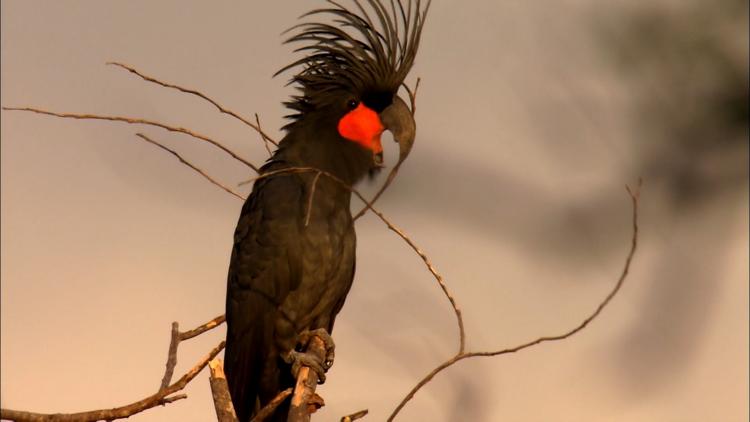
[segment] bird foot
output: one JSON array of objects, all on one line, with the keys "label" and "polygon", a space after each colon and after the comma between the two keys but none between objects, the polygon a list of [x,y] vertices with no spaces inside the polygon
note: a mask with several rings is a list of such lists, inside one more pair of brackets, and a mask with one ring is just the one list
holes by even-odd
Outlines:
[{"label": "bird foot", "polygon": [[[284,358],[284,361],[292,365],[291,371],[294,378],[298,377],[299,370],[303,367],[308,367],[317,373],[318,379],[318,384],[323,384],[326,379],[325,373],[332,366],[335,346],[329,334],[323,329],[315,329],[317,330],[306,331],[300,334],[298,338],[298,342],[299,348],[306,351],[290,350]],[[319,338],[323,343],[325,348],[324,357],[310,351],[310,342],[313,337]]]},{"label": "bird foot", "polygon": [[323,327],[318,329],[303,331],[298,337],[298,343],[302,348],[307,349],[310,341],[313,337],[317,337],[324,343],[326,354],[323,364],[326,371],[332,367],[335,356],[335,344],[329,333]]}]

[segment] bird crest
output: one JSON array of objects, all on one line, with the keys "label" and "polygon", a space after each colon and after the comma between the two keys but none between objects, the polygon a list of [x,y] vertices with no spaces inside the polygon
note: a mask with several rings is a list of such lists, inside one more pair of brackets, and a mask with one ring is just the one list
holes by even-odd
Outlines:
[{"label": "bird crest", "polygon": [[294,95],[285,105],[297,113],[286,117],[299,120],[307,111],[313,110],[334,100],[342,91],[362,97],[371,96],[371,101],[378,103],[378,96],[389,96],[380,100],[389,103],[393,94],[398,90],[412,67],[418,50],[422,30],[431,0],[351,0],[352,5],[347,7],[333,0],[328,0],[330,7],[316,9],[301,16],[305,21],[294,26],[284,33],[293,33],[284,43],[300,44],[294,51],[305,53],[303,57],[282,68],[276,75],[291,69],[300,68],[289,82],[301,91],[301,95]]}]

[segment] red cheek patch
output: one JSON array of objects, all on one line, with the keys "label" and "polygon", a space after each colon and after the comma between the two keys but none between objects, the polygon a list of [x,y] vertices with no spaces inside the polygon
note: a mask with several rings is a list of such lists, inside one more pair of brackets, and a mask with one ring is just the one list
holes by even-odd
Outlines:
[{"label": "red cheek patch", "polygon": [[345,115],[338,123],[338,131],[341,136],[348,140],[355,142],[376,153],[381,153],[383,150],[380,138],[384,128],[377,113],[363,104],[361,102],[357,107]]}]

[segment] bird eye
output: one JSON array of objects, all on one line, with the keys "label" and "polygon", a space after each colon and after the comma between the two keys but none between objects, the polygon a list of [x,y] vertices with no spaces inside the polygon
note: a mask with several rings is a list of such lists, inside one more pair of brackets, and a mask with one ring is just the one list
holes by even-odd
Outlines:
[{"label": "bird eye", "polygon": [[354,109],[358,106],[359,102],[353,99],[352,99],[347,102],[347,107],[350,109]]}]

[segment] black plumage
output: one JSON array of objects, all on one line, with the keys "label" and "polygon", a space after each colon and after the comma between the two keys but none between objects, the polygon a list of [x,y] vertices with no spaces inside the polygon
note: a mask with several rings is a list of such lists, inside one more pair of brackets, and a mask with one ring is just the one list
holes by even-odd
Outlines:
[{"label": "black plumage", "polygon": [[[241,422],[247,422],[257,409],[294,383],[290,359],[302,332],[322,328],[331,333],[336,315],[341,309],[354,277],[356,240],[350,209],[350,191],[339,182],[317,172],[284,172],[291,167],[312,167],[329,173],[351,186],[379,165],[373,160],[373,151],[342,137],[338,124],[359,103],[383,115],[396,101],[396,93],[413,64],[427,8],[418,1],[406,4],[393,0],[385,5],[378,0],[355,1],[350,10],[330,0],[331,7],[310,12],[305,17],[329,18],[330,22],[305,22],[291,29],[298,31],[288,42],[304,43],[298,50],[308,54],[281,70],[302,67],[292,80],[302,92],[284,104],[293,111],[283,139],[273,157],[261,168],[261,174],[274,173],[255,182],[252,192],[242,208],[235,233],[228,276],[226,310],[228,330],[225,357],[225,368],[235,409]],[[286,407],[282,406],[274,416],[275,420],[286,420]],[[384,129],[395,131],[384,122]]]}]

